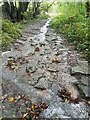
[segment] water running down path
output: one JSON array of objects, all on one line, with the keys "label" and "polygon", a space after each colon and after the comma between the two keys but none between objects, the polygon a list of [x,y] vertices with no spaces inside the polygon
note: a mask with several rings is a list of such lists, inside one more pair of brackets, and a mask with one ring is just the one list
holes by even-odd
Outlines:
[{"label": "water running down path", "polygon": [[[80,58],[79,57],[79,55],[75,50],[71,50],[73,46],[68,46],[64,44],[67,42],[58,35],[49,27],[48,27],[50,20],[41,20],[33,23],[32,23],[26,27],[24,32],[22,36],[19,40],[16,40],[12,45],[12,51],[9,51],[2,54],[2,63],[3,67],[2,71],[3,83],[3,95],[7,93],[7,97],[14,96],[14,97],[18,95],[19,94],[23,94],[28,96],[33,102],[38,103],[41,99],[49,105],[49,107],[41,113],[40,117],[43,118],[87,118],[88,116],[88,110],[87,106],[85,102],[80,102],[77,104],[67,102],[63,102],[62,97],[61,99],[58,95],[58,91],[60,88],[59,84],[63,85],[72,92],[74,98],[75,97],[80,96],[79,92],[78,91],[74,85],[74,83],[78,83],[78,81],[82,78],[78,79],[74,78],[76,77],[71,76],[71,68],[73,68],[72,73],[76,73],[74,66],[76,67],[78,63],[76,62],[82,62],[76,59]],[[8,102],[8,98],[3,101],[3,117],[10,118],[20,118],[22,114],[21,113],[26,112],[25,103],[22,101],[20,102],[21,106],[19,109],[18,106],[13,103]],[[15,58],[17,62],[16,64],[17,64],[14,70],[10,70],[4,66],[8,65],[7,64],[7,60],[10,56]],[[83,79],[85,79],[84,82],[87,81],[87,72],[88,70],[85,68],[80,74],[85,73],[86,75],[84,76],[82,75]],[[26,70],[26,68],[31,70],[33,74],[27,75]],[[85,95],[87,95],[87,87],[85,90]],[[57,57],[58,61],[56,62],[55,60]],[[16,112],[17,110],[18,108],[18,112]]]}]

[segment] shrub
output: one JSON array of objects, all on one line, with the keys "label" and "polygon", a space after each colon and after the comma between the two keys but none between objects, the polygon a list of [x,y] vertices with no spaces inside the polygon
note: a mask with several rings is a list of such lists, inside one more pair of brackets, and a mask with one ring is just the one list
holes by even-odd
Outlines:
[{"label": "shrub", "polygon": [[[50,25],[55,29],[55,31],[63,35],[65,36],[63,37],[67,37],[65,38],[69,40],[68,41],[73,43],[74,44],[75,44],[77,50],[81,51],[83,54],[84,52],[84,54],[89,61],[90,57],[90,35],[89,31],[90,33],[89,26],[89,20],[87,17],[86,19],[84,15],[77,12],[75,13],[72,12],[70,15],[68,15],[65,13],[62,14],[53,18]],[[72,10],[73,12],[73,9]]]},{"label": "shrub", "polygon": [[2,50],[6,50],[5,49],[14,39],[19,37],[20,35],[21,37],[21,29],[23,28],[23,24],[19,23],[13,23],[9,20],[7,19],[3,19],[2,22],[2,29],[0,37],[1,39],[0,43],[2,47]]}]

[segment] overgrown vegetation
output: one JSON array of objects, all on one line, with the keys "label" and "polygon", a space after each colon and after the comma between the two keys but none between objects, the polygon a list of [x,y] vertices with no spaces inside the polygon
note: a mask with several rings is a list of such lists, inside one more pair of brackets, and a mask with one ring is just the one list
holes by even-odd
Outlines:
[{"label": "overgrown vegetation", "polygon": [[[46,12],[44,11],[48,11],[49,7],[53,4],[48,3],[46,4],[39,2],[17,2],[19,1],[15,2],[17,1],[12,2],[6,1],[8,2],[4,2],[0,8],[2,7],[2,28],[0,36],[0,45],[2,48],[2,50],[5,50],[10,43],[15,39],[17,39],[20,35],[21,37],[21,32],[26,22],[27,24],[27,22],[32,20],[35,19],[44,19],[48,18],[48,15],[44,13]],[[48,9],[45,9],[46,8]]]},{"label": "overgrown vegetation", "polygon": [[14,39],[19,37],[20,35],[21,37],[21,29],[23,28],[23,24],[21,23],[13,23],[9,20],[7,19],[3,19],[2,22],[2,30],[0,36],[0,43],[2,46],[2,50],[6,50],[5,49]]},{"label": "overgrown vegetation", "polygon": [[[59,33],[63,35],[68,39],[68,41],[73,43],[74,45],[75,43],[76,49],[77,49],[84,53],[87,58],[89,59],[90,57],[90,44],[89,40],[90,36],[90,29],[89,25],[90,21],[89,14],[90,11],[89,10],[90,6],[88,2],[77,2],[79,3],[73,2],[75,3],[71,2],[60,2],[60,0],[57,1],[59,2],[55,3],[55,5],[58,8],[56,12],[59,14],[55,17],[53,19],[51,23],[51,26]],[[2,11],[3,15],[2,24],[2,32],[1,30],[2,35],[0,35],[0,37],[2,40],[2,41],[0,40],[0,44],[2,44],[2,50],[5,49],[8,44],[14,40],[12,39],[18,38],[21,34],[21,30],[23,27],[25,22],[26,24],[28,20],[32,20],[37,18],[41,19],[48,18],[48,14],[47,14],[50,8],[54,3],[55,2],[31,2],[10,2],[10,3],[7,1],[2,4]],[[56,10],[56,7],[55,8]]]},{"label": "overgrown vegetation", "polygon": [[73,43],[76,47],[76,49],[77,49],[83,53],[84,53],[87,59],[90,59],[90,28],[89,26],[90,22],[89,17],[85,17],[87,16],[86,11],[86,7],[85,3],[58,3],[58,14],[59,12],[58,16],[54,17],[51,23],[51,26],[59,33],[63,35],[64,35],[65,38],[68,39],[69,42]]}]

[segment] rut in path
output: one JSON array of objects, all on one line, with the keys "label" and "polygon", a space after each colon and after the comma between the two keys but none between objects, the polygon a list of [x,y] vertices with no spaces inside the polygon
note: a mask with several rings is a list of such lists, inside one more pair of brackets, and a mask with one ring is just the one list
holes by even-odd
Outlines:
[{"label": "rut in path", "polygon": [[[58,35],[54,32],[54,30],[49,27],[48,27],[50,20],[41,20],[32,23],[26,27],[23,33],[22,37],[15,41],[11,46],[11,51],[7,51],[3,53],[2,54],[3,72],[2,70],[3,86],[3,95],[7,93],[7,97],[3,100],[3,117],[10,118],[14,118],[13,117],[17,118],[21,117],[22,113],[25,113],[26,111],[25,101],[22,100],[17,103],[21,105],[18,107],[20,105],[15,104],[14,102],[10,102],[8,101],[8,97],[12,96],[14,97],[20,95],[18,94],[23,94],[29,97],[32,101],[32,102],[37,103],[41,100],[47,103],[48,104],[48,108],[41,113],[39,117],[50,118],[86,118],[88,117],[87,106],[84,102],[80,102],[77,104],[67,102],[63,101],[61,97],[59,96],[58,95],[58,90],[60,90],[60,85],[62,85],[66,87],[71,93],[73,98],[77,98],[81,96],[80,95],[78,91],[74,85],[74,83],[78,82],[78,79],[77,79],[70,74],[71,67],[73,67],[77,65],[77,59],[79,58],[79,54],[73,49],[72,51],[72,48],[74,47],[65,45],[67,41],[63,39]],[[9,57],[15,59],[15,63],[10,67],[6,67]]]}]

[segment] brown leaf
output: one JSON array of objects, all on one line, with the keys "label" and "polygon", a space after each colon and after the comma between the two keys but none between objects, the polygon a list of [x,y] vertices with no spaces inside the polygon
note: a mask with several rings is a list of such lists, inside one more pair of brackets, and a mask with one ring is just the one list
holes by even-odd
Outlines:
[{"label": "brown leaf", "polygon": [[40,51],[39,47],[37,47],[36,46],[35,51]]},{"label": "brown leaf", "polygon": [[7,94],[5,94],[2,96],[2,100],[6,98],[7,96]]},{"label": "brown leaf", "polygon": [[62,59],[60,58],[56,58],[52,59],[52,62],[60,63]]},{"label": "brown leaf", "polygon": [[28,114],[29,113],[25,113],[23,116],[24,119]]},{"label": "brown leaf", "polygon": [[32,105],[31,107],[32,111],[35,107],[35,105]]},{"label": "brown leaf", "polygon": [[11,66],[14,62],[15,64],[15,58],[13,57],[8,57],[8,61],[7,59],[8,63],[8,66]]},{"label": "brown leaf", "polygon": [[9,100],[8,98],[9,102],[13,102],[15,100],[14,97],[9,97]]},{"label": "brown leaf", "polygon": [[62,85],[60,85],[61,89],[62,90],[58,91],[58,95],[66,102],[69,101],[67,102],[77,103],[81,101],[79,98],[75,98],[71,97],[71,93]]},{"label": "brown leaf", "polygon": [[27,75],[31,77],[32,76],[32,72],[28,72]]}]

